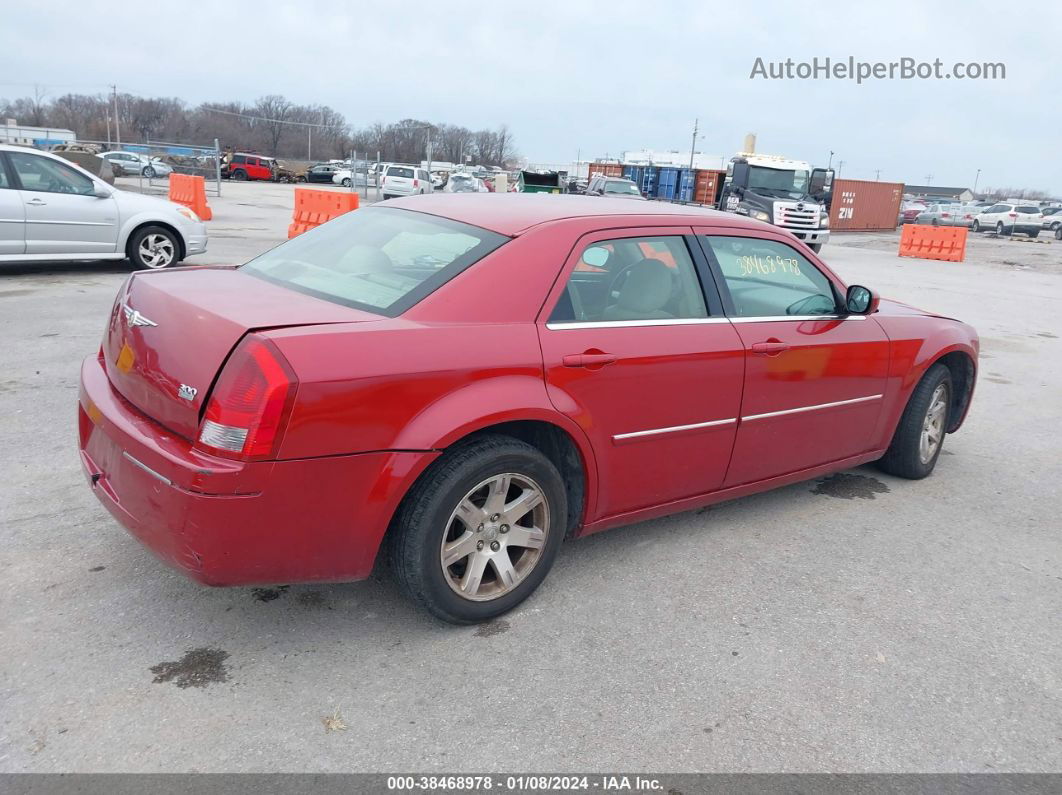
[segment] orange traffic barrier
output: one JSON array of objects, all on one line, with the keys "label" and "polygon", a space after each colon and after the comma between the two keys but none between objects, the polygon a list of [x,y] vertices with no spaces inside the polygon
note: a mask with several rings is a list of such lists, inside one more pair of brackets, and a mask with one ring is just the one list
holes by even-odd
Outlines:
[{"label": "orange traffic barrier", "polygon": [[292,222],[288,228],[288,239],[292,238],[350,211],[359,209],[359,197],[357,193],[296,188]]},{"label": "orange traffic barrier", "polygon": [[169,183],[169,200],[185,206],[192,210],[203,221],[212,220],[212,212],[207,203],[205,191],[205,178],[201,176],[171,173]]},{"label": "orange traffic barrier", "polygon": [[926,225],[908,224],[903,227],[898,254],[902,256],[947,261],[960,262],[964,261],[967,236],[967,227],[942,227]]}]

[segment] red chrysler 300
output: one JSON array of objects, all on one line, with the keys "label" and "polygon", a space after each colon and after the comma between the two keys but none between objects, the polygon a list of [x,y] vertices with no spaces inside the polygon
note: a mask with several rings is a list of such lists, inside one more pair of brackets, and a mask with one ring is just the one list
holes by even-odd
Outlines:
[{"label": "red chrysler 300", "polygon": [[121,288],[99,353],[85,361],[81,375],[79,430],[83,467],[97,497],[126,528],[164,560],[200,583],[229,585],[356,580],[368,576],[384,543],[403,589],[435,615],[452,622],[477,622],[506,611],[528,596],[546,576],[563,539],[756,492],[872,461],[892,474],[918,479],[932,472],[946,433],[957,431],[971,402],[978,354],[976,331],[962,322],[882,299],[864,286],[847,286],[808,248],[774,226],[698,208],[574,196],[457,194],[407,198],[349,213],[237,267],[198,267],[136,274]]}]

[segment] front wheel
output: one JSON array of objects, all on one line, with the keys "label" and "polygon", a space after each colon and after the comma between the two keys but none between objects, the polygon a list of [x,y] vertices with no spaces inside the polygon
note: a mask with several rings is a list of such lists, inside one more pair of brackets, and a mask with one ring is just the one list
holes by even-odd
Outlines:
[{"label": "front wheel", "polygon": [[996,232],[997,236],[1004,236],[1004,226],[1002,222],[997,222],[996,228]]},{"label": "front wheel", "polygon": [[235,170],[232,175],[233,180],[238,181],[246,181],[248,177],[246,172],[242,170]]},{"label": "front wheel", "polygon": [[142,173],[143,177],[150,179],[155,178],[156,173],[152,166],[148,166],[143,169]]},{"label": "front wheel", "polygon": [[131,237],[127,247],[127,256],[136,269],[157,270],[169,267],[180,260],[180,248],[179,243],[173,232],[163,227],[155,226],[148,226],[139,230]]},{"label": "front wheel", "polygon": [[401,589],[438,618],[458,625],[486,621],[515,607],[537,588],[551,567],[565,533],[568,509],[563,482],[555,466],[534,446],[507,436],[491,435],[450,450],[426,472],[408,494],[396,516],[389,535],[392,566]]},{"label": "front wheel", "polygon": [[1057,226],[1055,229],[1055,238],[1058,240],[1062,240],[1062,226]]},{"label": "front wheel", "polygon": [[950,371],[945,365],[938,363],[930,368],[914,390],[905,409],[890,445],[884,456],[877,462],[879,467],[887,473],[910,479],[923,479],[932,472],[942,449],[945,434],[948,427],[953,386]]},{"label": "front wheel", "polygon": [[972,232],[977,233],[981,231],[981,228],[979,222],[975,220],[972,225]]},{"label": "front wheel", "polygon": [[343,179],[342,180],[342,186],[348,188],[352,187],[352,180],[349,178],[345,178]]}]

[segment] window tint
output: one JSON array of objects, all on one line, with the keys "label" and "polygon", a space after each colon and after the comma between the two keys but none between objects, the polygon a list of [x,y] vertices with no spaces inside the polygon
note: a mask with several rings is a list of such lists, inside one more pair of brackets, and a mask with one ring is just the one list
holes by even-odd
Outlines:
[{"label": "window tint", "polygon": [[1040,212],[1039,208],[1032,206],[1018,206],[1016,211],[1020,213],[1035,214]]},{"label": "window tint", "polygon": [[246,161],[246,157],[239,155],[235,155],[237,156],[233,156],[231,162],[235,164],[244,164]]},{"label": "window tint", "polygon": [[390,316],[398,315],[505,242],[507,238],[484,229],[420,213],[382,208],[366,208],[340,217],[274,248],[243,266],[241,270],[288,288],[338,303]]},{"label": "window tint", "polygon": [[662,236],[617,239],[592,243],[585,247],[563,293],[550,318],[551,323],[578,322],[599,322],[688,318],[705,318],[707,314],[702,289],[684,239],[680,236]]},{"label": "window tint", "polygon": [[91,179],[64,164],[45,157],[19,152],[9,152],[10,160],[21,181],[24,190],[43,192],[88,195],[93,195],[94,185]]},{"label": "window tint", "polygon": [[413,169],[400,167],[390,167],[387,172],[387,176],[407,178],[414,178]]},{"label": "window tint", "polygon": [[781,243],[754,238],[709,236],[705,238],[719,263],[734,305],[736,315],[740,317],[768,317],[794,315],[824,315],[837,313],[837,301],[830,280],[793,248]]}]

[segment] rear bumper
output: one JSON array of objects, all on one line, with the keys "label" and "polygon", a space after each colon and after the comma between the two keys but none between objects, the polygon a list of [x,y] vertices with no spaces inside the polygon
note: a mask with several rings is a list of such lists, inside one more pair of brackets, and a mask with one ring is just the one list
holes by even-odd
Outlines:
[{"label": "rear bumper", "polygon": [[369,575],[387,525],[406,489],[437,454],[430,452],[381,452],[288,461],[242,463],[204,455],[136,410],[112,389],[100,360],[91,356],[82,366],[79,402],[79,443],[83,470],[95,495],[111,514],[135,537],[161,559],[195,581],[211,585],[240,585],[357,580]]}]

